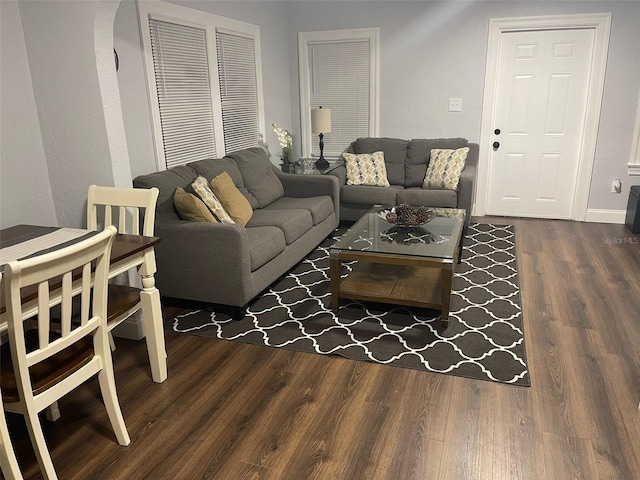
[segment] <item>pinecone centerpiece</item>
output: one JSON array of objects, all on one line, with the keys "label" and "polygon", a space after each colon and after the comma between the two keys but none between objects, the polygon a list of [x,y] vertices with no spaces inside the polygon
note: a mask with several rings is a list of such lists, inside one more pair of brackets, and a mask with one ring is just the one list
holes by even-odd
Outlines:
[{"label": "pinecone centerpiece", "polygon": [[398,226],[417,226],[425,224],[435,216],[434,212],[430,208],[423,206],[414,207],[407,204],[400,204],[384,212],[384,217],[388,222]]}]

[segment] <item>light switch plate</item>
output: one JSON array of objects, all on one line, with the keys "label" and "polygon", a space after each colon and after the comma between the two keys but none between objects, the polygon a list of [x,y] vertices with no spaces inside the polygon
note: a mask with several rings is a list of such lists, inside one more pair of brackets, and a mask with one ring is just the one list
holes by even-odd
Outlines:
[{"label": "light switch plate", "polygon": [[449,98],[449,111],[452,112],[457,112],[462,111],[462,98]]}]

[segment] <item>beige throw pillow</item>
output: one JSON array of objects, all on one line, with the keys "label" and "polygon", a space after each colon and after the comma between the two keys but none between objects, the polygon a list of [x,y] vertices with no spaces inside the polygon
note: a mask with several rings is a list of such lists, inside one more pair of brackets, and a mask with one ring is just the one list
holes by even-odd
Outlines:
[{"label": "beige throw pillow", "polygon": [[209,209],[218,219],[221,223],[234,224],[234,220],[229,215],[224,208],[219,200],[212,191],[205,177],[199,175],[191,185],[191,186],[195,192]]},{"label": "beige throw pillow", "polygon": [[223,172],[211,180],[210,185],[211,189],[222,205],[225,210],[234,221],[235,223],[245,226],[249,221],[253,214],[253,210],[248,200],[238,189],[235,185],[231,177],[227,172]]},{"label": "beige throw pillow", "polygon": [[350,185],[390,186],[387,176],[383,151],[379,151],[371,154],[361,154],[343,153],[347,176],[347,184]]},{"label": "beige throw pillow", "polygon": [[219,223],[217,219],[200,199],[194,195],[186,191],[181,187],[177,187],[174,193],[174,205],[180,216],[184,220],[199,222]]},{"label": "beige throw pillow", "polygon": [[465,166],[465,162],[469,151],[469,147],[465,147],[454,150],[452,149],[432,149],[430,155],[430,160],[422,187],[432,189],[457,190],[460,176]]}]

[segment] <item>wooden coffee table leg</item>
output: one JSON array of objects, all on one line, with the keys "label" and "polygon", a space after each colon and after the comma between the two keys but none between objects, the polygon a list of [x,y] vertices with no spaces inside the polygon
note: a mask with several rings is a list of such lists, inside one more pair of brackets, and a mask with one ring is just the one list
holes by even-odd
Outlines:
[{"label": "wooden coffee table leg", "polygon": [[441,322],[443,327],[447,329],[450,307],[450,303],[452,286],[453,274],[453,269],[451,267],[442,269],[441,302],[442,306],[441,315]]},{"label": "wooden coffee table leg", "polygon": [[340,283],[341,279],[340,277],[341,263],[339,257],[339,252],[336,250],[330,250],[330,271],[331,297],[331,308],[333,312],[337,312],[339,309],[339,297]]}]

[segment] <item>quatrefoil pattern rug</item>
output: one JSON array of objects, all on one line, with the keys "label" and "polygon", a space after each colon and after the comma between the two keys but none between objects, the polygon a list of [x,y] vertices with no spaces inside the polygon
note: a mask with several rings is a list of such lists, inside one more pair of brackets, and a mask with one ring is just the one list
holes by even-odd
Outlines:
[{"label": "quatrefoil pattern rug", "polygon": [[[439,311],[346,300],[342,299],[337,315],[330,310],[329,247],[345,230],[339,229],[291,271],[259,296],[249,307],[243,320],[233,320],[226,314],[203,310],[190,310],[166,323],[166,328],[177,332],[325,355],[336,355],[356,360],[524,386],[530,385],[526,359],[518,278],[514,227],[510,225],[472,224],[464,241],[463,261],[455,269],[448,329],[444,330],[440,326]],[[346,263],[344,274],[352,267]]]}]

